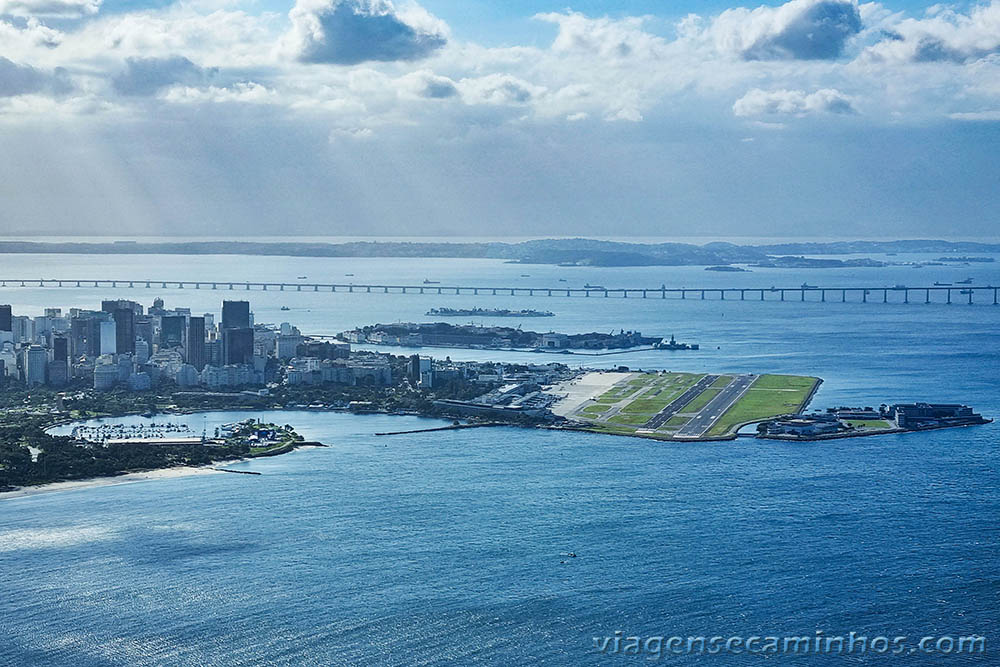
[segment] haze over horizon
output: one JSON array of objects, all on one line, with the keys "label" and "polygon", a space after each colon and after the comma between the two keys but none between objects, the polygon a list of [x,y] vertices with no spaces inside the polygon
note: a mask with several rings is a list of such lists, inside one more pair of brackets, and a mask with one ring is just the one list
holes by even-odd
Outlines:
[{"label": "haze over horizon", "polygon": [[531,2],[340,0],[0,0],[0,235],[280,237],[658,237],[979,239],[997,237],[1000,112],[1000,0],[938,4],[911,1],[795,0],[784,3],[691,2]]}]

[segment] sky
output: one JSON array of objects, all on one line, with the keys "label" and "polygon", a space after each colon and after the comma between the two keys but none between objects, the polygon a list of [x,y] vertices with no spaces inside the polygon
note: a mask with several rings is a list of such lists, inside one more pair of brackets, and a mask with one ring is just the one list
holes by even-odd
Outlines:
[{"label": "sky", "polygon": [[285,236],[470,236],[997,238],[1000,228],[1000,0],[938,4],[912,1],[798,0],[742,5],[719,0],[532,1],[436,0],[0,0],[0,235],[280,237]]}]

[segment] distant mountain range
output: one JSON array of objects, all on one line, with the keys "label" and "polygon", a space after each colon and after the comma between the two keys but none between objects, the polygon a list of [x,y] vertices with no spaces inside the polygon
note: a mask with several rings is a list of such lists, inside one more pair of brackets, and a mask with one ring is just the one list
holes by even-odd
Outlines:
[{"label": "distant mountain range", "polygon": [[[320,257],[384,257],[489,258],[528,264],[556,264],[586,266],[717,266],[737,263],[767,266],[800,266],[809,262],[795,261],[803,255],[922,253],[953,255],[973,253],[1000,253],[1000,244],[935,240],[865,241],[842,241],[822,243],[803,243],[797,242],[761,245],[738,245],[719,241],[702,245],[678,243],[658,243],[652,244],[576,239],[548,239],[511,243],[483,242],[358,242],[336,243],[234,241],[100,242],[0,241],[0,253],[140,254],[235,255]],[[827,259],[821,263],[825,266],[880,266],[883,262]]]}]

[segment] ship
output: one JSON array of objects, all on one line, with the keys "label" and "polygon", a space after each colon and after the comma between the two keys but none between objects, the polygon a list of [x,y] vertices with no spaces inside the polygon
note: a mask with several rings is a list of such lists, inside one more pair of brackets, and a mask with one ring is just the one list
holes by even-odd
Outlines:
[{"label": "ship", "polygon": [[972,279],[971,277],[961,281],[957,281],[956,285],[957,284],[962,285],[969,285],[973,283],[973,277]]},{"label": "ship", "polygon": [[604,286],[587,283],[586,285],[585,283],[584,289],[591,289],[602,290],[606,289]]},{"label": "ship", "polygon": [[300,276],[298,276],[297,279],[302,280],[307,279],[308,276],[302,275]]},{"label": "ship", "polygon": [[952,284],[953,283],[938,282],[934,282],[934,286],[951,286]]},{"label": "ship", "polygon": [[971,295],[973,294],[973,290],[969,289],[962,289],[961,291],[960,289],[960,294],[965,295]]},{"label": "ship", "polygon": [[284,305],[280,307],[281,312],[282,311],[288,311],[291,309],[287,306]]},{"label": "ship", "polygon": [[897,284],[891,289],[900,290],[906,290],[907,286],[903,284]]},{"label": "ship", "polygon": [[676,341],[674,336],[672,334],[669,341],[662,340],[652,346],[656,349],[675,350],[699,350],[699,344],[680,343]]},{"label": "ship", "polygon": [[423,284],[427,285],[436,284],[440,284],[440,281],[433,281],[429,279],[424,279]]},{"label": "ship", "polygon": [[[802,283],[800,287],[802,289],[818,289],[818,287],[814,285],[810,285],[807,283]],[[774,289],[772,286],[772,290]]]}]

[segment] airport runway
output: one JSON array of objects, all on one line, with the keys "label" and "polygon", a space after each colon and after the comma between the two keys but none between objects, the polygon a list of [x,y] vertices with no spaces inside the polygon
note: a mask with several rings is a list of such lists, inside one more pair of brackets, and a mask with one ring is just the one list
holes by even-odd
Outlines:
[{"label": "airport runway", "polygon": [[738,400],[756,379],[757,375],[739,375],[725,387],[692,419],[674,434],[674,438],[695,439],[703,436],[728,409]]},{"label": "airport runway", "polygon": [[706,389],[712,385],[720,376],[716,375],[707,375],[666,406],[659,412],[647,421],[643,428],[645,429],[654,430],[660,427]]}]

